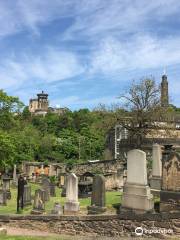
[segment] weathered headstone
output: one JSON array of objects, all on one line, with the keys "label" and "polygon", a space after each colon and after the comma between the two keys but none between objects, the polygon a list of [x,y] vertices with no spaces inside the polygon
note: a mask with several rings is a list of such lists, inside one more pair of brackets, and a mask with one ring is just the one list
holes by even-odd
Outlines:
[{"label": "weathered headstone", "polygon": [[54,203],[54,207],[52,211],[51,210],[51,214],[60,215],[64,214],[63,213],[63,209],[61,204],[59,203]]},{"label": "weathered headstone", "polygon": [[66,202],[64,208],[64,213],[67,214],[74,214],[78,212],[79,210],[78,193],[78,178],[74,173],[70,173],[67,177],[66,188]]},{"label": "weathered headstone", "polygon": [[5,173],[2,177],[3,186],[2,187],[3,191],[7,192],[6,193],[7,199],[11,199],[10,183],[10,179],[11,180],[9,176],[6,174]]},{"label": "weathered headstone", "polygon": [[39,189],[35,191],[35,195],[34,199],[33,210],[30,212],[33,214],[42,214],[45,210],[45,198],[44,200],[45,191],[40,189]]},{"label": "weathered headstone", "polygon": [[25,185],[24,187],[24,191],[23,198],[24,206],[31,205],[31,186],[29,185]]},{"label": "weathered headstone", "polygon": [[152,155],[152,161],[153,159],[152,168],[152,177],[150,181],[150,185],[152,189],[160,190],[161,189],[162,173],[162,153],[161,146],[158,144],[153,144]]},{"label": "weathered headstone", "polygon": [[1,190],[0,191],[0,205],[7,205],[7,195],[5,191]]},{"label": "weathered headstone", "polygon": [[128,152],[127,159],[127,180],[124,186],[123,193],[122,202],[122,206],[121,210],[129,210],[141,213],[148,211],[152,211],[153,209],[153,197],[151,193],[150,194],[150,189],[148,185],[147,184],[147,174],[146,157],[146,153],[140,150],[136,149]]},{"label": "weathered headstone", "polygon": [[45,177],[43,177],[42,182],[42,188],[45,192],[45,201],[49,201],[50,199],[50,186],[51,184],[49,179]]},{"label": "weathered headstone", "polygon": [[166,145],[163,153],[162,162],[162,189],[160,192],[160,210],[161,212],[166,211],[180,211],[180,155],[173,150],[172,145]]},{"label": "weathered headstone", "polygon": [[56,187],[55,183],[50,183],[50,196],[52,197],[56,197]]},{"label": "weathered headstone", "polygon": [[105,202],[105,180],[104,176],[103,176],[98,175],[93,178],[93,187],[91,201],[91,206],[88,206],[88,214],[97,214],[102,213],[106,211]]}]

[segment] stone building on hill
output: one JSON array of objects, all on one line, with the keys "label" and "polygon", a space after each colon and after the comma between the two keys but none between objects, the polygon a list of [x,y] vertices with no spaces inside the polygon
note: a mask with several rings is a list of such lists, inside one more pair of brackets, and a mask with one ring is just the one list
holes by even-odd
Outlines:
[{"label": "stone building on hill", "polygon": [[29,110],[31,114],[37,115],[41,115],[45,116],[48,112],[53,113],[59,115],[63,114],[64,112],[68,111],[68,108],[57,108],[49,107],[49,105],[48,94],[43,91],[42,92],[37,94],[37,98],[30,99],[29,102]]}]

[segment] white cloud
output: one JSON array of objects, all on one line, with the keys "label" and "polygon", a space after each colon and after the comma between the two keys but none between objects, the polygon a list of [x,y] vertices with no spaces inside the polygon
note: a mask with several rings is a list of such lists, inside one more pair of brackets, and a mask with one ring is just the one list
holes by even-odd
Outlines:
[{"label": "white cloud", "polygon": [[177,64],[180,64],[180,48],[179,44],[180,40],[180,37],[170,38],[164,40],[160,39],[153,38],[149,36],[137,36],[129,39],[128,43],[114,38],[107,38],[101,42],[92,55],[91,60],[90,74],[95,73],[111,74],[114,72],[118,72],[126,70],[139,70],[151,68],[163,68],[166,66]]},{"label": "white cloud", "polygon": [[18,58],[14,57],[14,58],[4,60],[0,63],[1,81],[1,87],[4,88],[12,87],[13,85],[17,87],[24,83],[28,81],[32,82],[37,80],[43,83],[48,83],[62,80],[74,77],[84,72],[84,68],[76,55],[70,52],[59,51],[52,48],[50,48],[40,55],[23,55],[22,57],[18,56]]},{"label": "white cloud", "polygon": [[53,106],[56,106],[57,104],[61,107],[70,107],[70,106],[74,108],[85,107],[85,106],[87,107],[98,106],[100,104],[106,104],[108,105],[112,103],[119,103],[119,100],[114,96],[110,96],[94,98],[90,99],[79,96],[67,96],[69,97],[55,99],[49,103]]}]

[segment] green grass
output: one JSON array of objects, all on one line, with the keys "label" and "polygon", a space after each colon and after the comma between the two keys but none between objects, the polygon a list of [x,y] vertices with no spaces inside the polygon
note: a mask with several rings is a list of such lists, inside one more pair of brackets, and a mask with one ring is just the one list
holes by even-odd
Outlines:
[{"label": "green grass", "polygon": [[[16,214],[16,203],[17,191],[15,188],[11,188],[11,200],[8,200],[7,202],[7,206],[0,206],[0,214]],[[108,209],[112,210],[114,205],[116,205],[120,203],[121,201],[121,194],[122,193],[113,191],[111,192],[106,192],[106,205]],[[61,197],[61,189],[57,188],[56,189],[56,197],[51,197],[49,201],[45,203],[45,208],[47,213],[51,213],[50,212],[53,208],[55,202],[58,202],[64,205],[66,199],[65,197]],[[80,207],[82,211],[85,211],[87,206],[89,206],[91,202],[91,199],[89,198],[82,198],[84,199],[79,199],[80,203]],[[22,213],[25,214],[30,214],[31,210],[32,210],[32,206],[26,206],[23,211]],[[32,195],[34,195],[35,190],[41,187],[37,184],[31,184]]]}]

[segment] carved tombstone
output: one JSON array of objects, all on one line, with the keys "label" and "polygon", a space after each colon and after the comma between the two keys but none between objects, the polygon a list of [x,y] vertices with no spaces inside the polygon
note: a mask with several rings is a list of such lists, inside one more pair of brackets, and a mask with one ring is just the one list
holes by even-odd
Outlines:
[{"label": "carved tombstone", "polygon": [[78,212],[79,210],[78,193],[78,178],[74,173],[70,173],[67,177],[66,190],[66,202],[64,208],[64,210],[65,214],[74,214]]},{"label": "carved tombstone", "polygon": [[143,213],[147,211],[152,211],[153,209],[153,197],[151,193],[150,194],[150,189],[147,183],[147,168],[146,157],[146,153],[140,150],[136,149],[128,152],[127,161],[127,180],[124,186],[123,193],[122,202],[122,206],[121,210],[124,211],[130,210],[139,213]]},{"label": "carved tombstone", "polygon": [[106,211],[105,202],[105,180],[104,176],[103,176],[98,175],[93,178],[93,187],[91,201],[91,206],[88,206],[88,214],[95,214],[102,213]]},{"label": "carved tombstone", "polygon": [[31,186],[29,185],[25,185],[24,188],[24,192],[23,196],[24,206],[31,205]]},{"label": "carved tombstone", "polygon": [[39,189],[35,191],[35,195],[34,199],[33,210],[30,212],[33,214],[42,214],[45,210],[45,198],[44,200],[45,191],[40,189]]},{"label": "carved tombstone", "polygon": [[174,151],[171,145],[166,145],[163,153],[162,164],[163,162],[162,173],[162,189],[160,192],[160,211],[180,211],[180,155]]},{"label": "carved tombstone", "polygon": [[51,183],[49,179],[45,177],[43,177],[42,182],[42,188],[45,192],[45,201],[49,201],[50,199],[50,187]]},{"label": "carved tombstone", "polygon": [[153,159],[152,167],[152,179],[151,177],[150,184],[152,189],[160,190],[161,189],[162,173],[162,153],[161,146],[158,144],[153,144],[152,155],[152,161]]},{"label": "carved tombstone", "polygon": [[0,191],[0,205],[7,205],[7,195],[5,191],[1,190]]}]

